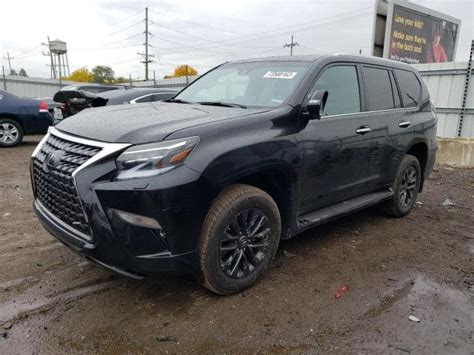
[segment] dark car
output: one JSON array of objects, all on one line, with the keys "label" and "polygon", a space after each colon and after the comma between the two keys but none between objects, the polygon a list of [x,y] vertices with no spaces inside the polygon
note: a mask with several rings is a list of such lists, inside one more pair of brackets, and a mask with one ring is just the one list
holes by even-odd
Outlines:
[{"label": "dark car", "polygon": [[48,107],[45,101],[34,99],[22,98],[2,90],[0,90],[0,147],[12,147],[18,145],[22,140],[24,135],[35,134],[43,134],[47,132],[48,128],[53,122],[53,116],[48,112]]},{"label": "dark car", "polygon": [[270,265],[281,239],[288,239],[310,228],[369,206],[380,204],[390,216],[402,217],[410,212],[435,162],[437,119],[427,90],[416,70],[405,64],[381,59],[338,55],[330,56],[275,57],[226,63],[208,72],[167,102],[98,108],[84,111],[52,128],[34,152],[31,165],[35,200],[34,208],[43,225],[58,239],[94,263],[131,277],[142,277],[165,271],[192,272],[200,283],[216,293],[225,294],[236,292],[252,285]]},{"label": "dark car", "polygon": [[96,93],[96,94],[113,90],[116,90],[128,88],[124,85],[120,85],[100,84],[90,83],[87,83],[83,84],[79,84],[69,85],[64,87],[59,90],[62,91],[83,91],[92,93]]},{"label": "dark car", "polygon": [[99,96],[107,100],[106,105],[111,106],[109,105],[132,104],[166,100],[176,95],[177,90],[168,89],[152,88],[129,88],[131,89],[123,90],[111,91],[100,94]]},{"label": "dark car", "polygon": [[165,100],[171,98],[178,92],[170,89],[148,88],[132,88],[124,90],[112,90],[98,94],[94,94],[79,90],[60,91],[54,95],[54,101],[61,103],[60,110],[56,110],[55,117],[58,120],[71,116],[87,108],[126,104],[131,104]]}]

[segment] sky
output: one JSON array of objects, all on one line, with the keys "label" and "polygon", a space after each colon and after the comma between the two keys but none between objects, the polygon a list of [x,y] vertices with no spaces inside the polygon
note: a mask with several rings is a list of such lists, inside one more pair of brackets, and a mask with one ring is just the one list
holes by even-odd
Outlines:
[{"label": "sky", "polygon": [[[294,54],[329,54],[338,53],[370,55],[375,0],[357,1],[332,0],[282,1],[249,0],[215,1],[208,0],[152,1],[93,1],[89,0],[73,1],[2,1],[0,8],[0,52],[3,66],[8,70],[7,51],[13,58],[10,65],[18,71],[22,67],[32,77],[50,77],[49,57],[45,56],[47,37],[67,42],[70,71],[83,67],[92,68],[97,65],[110,65],[117,75],[137,79],[144,79],[144,66],[138,53],[144,51],[145,7],[149,8],[150,53],[154,55],[150,68],[150,77],[155,71],[157,79],[170,74],[178,64],[189,64],[202,73],[225,61],[255,57],[289,54],[289,48],[283,47],[293,34],[298,46],[294,47]],[[468,61],[470,42],[474,37],[474,0],[413,0],[412,2],[450,15],[462,20],[456,61]]]}]

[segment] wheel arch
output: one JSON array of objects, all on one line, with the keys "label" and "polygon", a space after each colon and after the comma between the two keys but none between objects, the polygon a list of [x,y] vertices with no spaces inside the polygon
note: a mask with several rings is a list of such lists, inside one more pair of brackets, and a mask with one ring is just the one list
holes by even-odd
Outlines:
[{"label": "wheel arch", "polygon": [[237,184],[244,184],[256,187],[264,191],[270,195],[277,205],[279,210],[282,223],[282,239],[287,239],[291,237],[296,227],[296,212],[298,203],[297,198],[297,187],[298,185],[296,172],[290,167],[283,164],[279,164],[255,169],[245,169],[245,173],[235,174],[220,185],[219,193],[230,185]]},{"label": "wheel arch", "polygon": [[19,124],[22,130],[23,130],[23,135],[25,132],[25,127],[21,119],[17,118],[19,117],[15,115],[10,113],[0,113],[0,119],[4,118],[6,119],[10,119],[14,121]]},{"label": "wheel arch", "polygon": [[422,192],[425,178],[425,173],[427,165],[428,159],[428,146],[427,142],[421,139],[417,139],[412,142],[408,147],[405,153],[405,155],[409,154],[415,156],[420,164],[421,172],[420,192]]}]

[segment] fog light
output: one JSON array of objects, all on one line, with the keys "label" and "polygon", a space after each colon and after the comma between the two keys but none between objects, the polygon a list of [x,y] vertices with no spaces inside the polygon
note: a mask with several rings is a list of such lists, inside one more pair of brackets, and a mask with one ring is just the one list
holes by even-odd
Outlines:
[{"label": "fog light", "polygon": [[120,210],[115,210],[117,209],[114,210],[122,220],[130,224],[142,227],[154,229],[161,229],[161,226],[158,221],[157,221],[153,218],[148,217],[127,212]]}]

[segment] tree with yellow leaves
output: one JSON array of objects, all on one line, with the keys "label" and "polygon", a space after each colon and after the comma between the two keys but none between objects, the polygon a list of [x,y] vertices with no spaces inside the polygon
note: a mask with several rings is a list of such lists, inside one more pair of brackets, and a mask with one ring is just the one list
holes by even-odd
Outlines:
[{"label": "tree with yellow leaves", "polygon": [[185,75],[191,76],[198,75],[198,71],[194,68],[186,64],[182,64],[184,65],[180,65],[174,69],[174,75],[173,73],[172,77],[176,77],[187,76]]},{"label": "tree with yellow leaves", "polygon": [[65,80],[67,80],[79,82],[93,82],[94,78],[92,73],[86,68],[84,67],[85,68],[80,68],[72,72],[72,74],[62,78]]}]

